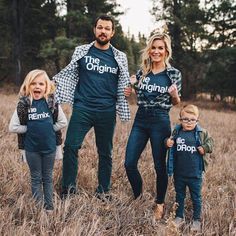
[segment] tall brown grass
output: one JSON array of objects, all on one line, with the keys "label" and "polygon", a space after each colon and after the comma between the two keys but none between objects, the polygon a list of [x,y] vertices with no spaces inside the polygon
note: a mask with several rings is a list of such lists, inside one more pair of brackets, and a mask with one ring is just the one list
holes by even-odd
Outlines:
[{"label": "tall brown grass", "polygon": [[[139,166],[144,182],[144,195],[142,199],[133,201],[131,189],[123,167],[127,139],[131,128],[132,122],[122,124],[118,119],[114,139],[112,185],[113,200],[109,202],[102,202],[93,196],[97,183],[97,156],[94,136],[92,131],[87,135],[80,153],[78,184],[79,195],[61,202],[59,195],[62,163],[58,160],[55,165],[54,176],[55,197],[54,195],[55,209],[52,215],[47,215],[42,209],[37,207],[31,197],[29,171],[27,165],[20,160],[17,145],[16,135],[8,133],[8,123],[17,103],[17,95],[8,95],[1,93],[0,106],[0,159],[0,235],[77,235],[81,236],[90,235],[102,236],[121,235],[127,236],[156,235],[190,235],[189,226],[191,219],[191,201],[186,199],[186,224],[180,232],[172,226],[174,195],[173,183],[170,179],[165,203],[167,207],[164,221],[156,222],[153,218],[153,211],[155,191],[155,175],[149,143],[142,155]],[[200,124],[208,129],[215,141],[215,148],[205,175],[203,187],[203,210],[202,231],[201,235],[236,235],[236,112],[232,112],[201,109]],[[171,114],[172,126],[177,123],[179,107],[172,109]],[[132,113],[134,117],[136,107],[132,105]],[[68,115],[68,108],[65,107]]]}]

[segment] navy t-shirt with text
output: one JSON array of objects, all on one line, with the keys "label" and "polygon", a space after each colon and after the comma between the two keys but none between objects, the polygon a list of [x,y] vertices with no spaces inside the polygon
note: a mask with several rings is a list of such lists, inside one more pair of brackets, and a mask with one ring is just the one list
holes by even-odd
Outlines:
[{"label": "navy t-shirt with text", "polygon": [[175,165],[174,172],[176,175],[180,175],[184,177],[201,177],[203,169],[203,159],[201,155],[199,153],[197,149],[198,144],[197,143],[195,136],[195,130],[190,131],[186,131],[180,130],[178,135],[176,138],[176,146]]},{"label": "navy t-shirt with text", "polygon": [[[168,95],[168,89],[171,84],[170,78],[167,76],[166,71],[167,70],[165,70],[161,72],[156,74],[153,74],[153,72],[151,72],[144,78],[142,80],[139,87],[139,95],[138,99],[141,99],[146,101],[145,105],[146,104],[148,106],[153,106],[163,95],[167,93]],[[171,102],[170,100],[169,103]]]},{"label": "navy t-shirt with text", "polygon": [[74,98],[74,106],[83,109],[93,111],[115,111],[116,105],[117,94],[118,76],[119,70],[118,65],[114,57],[111,47],[106,50],[102,50],[92,46],[89,51],[87,55],[86,55],[78,61],[79,67],[79,81],[76,88]]},{"label": "navy t-shirt with text", "polygon": [[25,150],[31,152],[40,152],[46,154],[53,153],[56,149],[56,137],[55,132],[53,128],[53,121],[52,114],[48,107],[48,105],[45,99],[43,98],[44,99],[37,100],[33,100],[32,102],[32,106],[29,108],[28,113],[27,130],[25,138]]}]

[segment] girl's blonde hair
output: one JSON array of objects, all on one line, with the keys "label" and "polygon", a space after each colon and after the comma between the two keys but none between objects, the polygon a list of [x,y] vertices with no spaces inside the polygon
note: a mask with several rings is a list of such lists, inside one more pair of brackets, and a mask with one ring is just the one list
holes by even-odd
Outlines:
[{"label": "girl's blonde hair", "polygon": [[44,96],[45,99],[47,99],[49,95],[53,93],[55,91],[55,87],[54,83],[50,80],[45,70],[36,69],[31,71],[26,75],[26,76],[24,81],[20,89],[19,95],[22,96],[29,96],[32,101],[32,97],[33,99],[32,93],[30,89],[30,86],[34,79],[39,76],[43,76],[45,80],[46,84],[46,90]]},{"label": "girl's blonde hair", "polygon": [[198,107],[192,104],[187,104],[189,105],[185,105],[180,111],[180,117],[182,117],[182,114],[183,112],[194,115],[197,117],[199,117],[199,111]]},{"label": "girl's blonde hair", "polygon": [[155,33],[153,36],[152,35],[148,41],[147,45],[143,51],[141,58],[142,59],[141,64],[141,68],[143,72],[144,76],[151,72],[152,68],[152,62],[150,56],[150,52],[152,48],[152,46],[155,40],[161,40],[164,42],[166,51],[167,53],[165,59],[165,64],[168,68],[170,65],[169,61],[172,57],[172,51],[171,44],[171,40],[168,34],[164,33]]}]

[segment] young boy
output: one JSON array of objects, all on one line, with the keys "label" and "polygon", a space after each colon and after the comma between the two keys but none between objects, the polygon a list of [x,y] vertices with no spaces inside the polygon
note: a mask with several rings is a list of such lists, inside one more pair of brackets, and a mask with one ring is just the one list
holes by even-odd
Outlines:
[{"label": "young boy", "polygon": [[171,137],[166,140],[166,146],[170,148],[169,153],[167,167],[169,176],[174,175],[174,183],[176,195],[176,201],[178,205],[176,213],[175,223],[178,228],[184,221],[184,202],[186,194],[186,187],[188,187],[190,192],[192,203],[193,201],[193,222],[191,228],[192,231],[201,231],[201,226],[200,219],[201,215],[202,199],[201,195],[202,179],[202,173],[204,170],[204,163],[206,154],[212,152],[213,145],[213,141],[208,132],[198,125],[199,111],[197,106],[189,104],[183,107],[180,112],[180,124],[175,127]]}]

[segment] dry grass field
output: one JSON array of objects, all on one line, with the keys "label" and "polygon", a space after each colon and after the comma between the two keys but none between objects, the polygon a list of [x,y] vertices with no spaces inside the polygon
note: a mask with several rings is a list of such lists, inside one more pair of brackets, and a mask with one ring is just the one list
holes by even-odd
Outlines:
[{"label": "dry grass field", "polygon": [[[131,189],[124,170],[124,160],[126,144],[132,122],[122,124],[117,118],[117,125],[114,139],[112,189],[113,200],[109,202],[102,202],[93,196],[97,181],[97,157],[93,132],[89,133],[80,152],[80,160],[78,180],[78,186],[79,194],[72,198],[64,201],[60,200],[59,195],[62,163],[58,160],[55,165],[54,175],[55,197],[54,195],[55,209],[52,215],[47,215],[43,210],[36,207],[31,197],[29,171],[27,165],[20,161],[16,135],[8,133],[8,127],[9,121],[17,102],[16,94],[8,95],[0,91],[0,214],[0,235],[18,236],[23,235],[46,235],[111,236],[115,235],[134,236],[191,235],[189,228],[191,217],[191,202],[186,200],[186,224],[180,232],[173,228],[171,220],[173,216],[172,206],[174,202],[174,193],[173,184],[170,179],[166,199],[167,210],[163,220],[157,223],[153,218],[153,213],[155,190],[155,176],[149,143],[143,154],[139,165],[144,181],[144,198],[134,201],[132,197]],[[236,112],[211,110],[201,108],[200,124],[209,130],[215,141],[215,147],[206,172],[202,191],[203,195],[203,210],[202,231],[199,235],[215,236],[230,235],[236,235],[236,116]],[[171,109],[172,126],[177,122],[179,107]],[[132,113],[134,114],[136,107],[132,105]],[[69,109],[64,107],[68,114]]]}]

